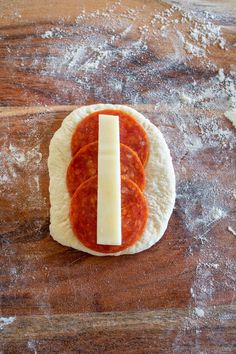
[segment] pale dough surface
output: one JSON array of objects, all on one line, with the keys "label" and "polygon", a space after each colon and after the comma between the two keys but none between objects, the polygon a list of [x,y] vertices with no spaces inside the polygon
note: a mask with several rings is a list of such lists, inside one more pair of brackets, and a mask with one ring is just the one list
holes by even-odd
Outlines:
[{"label": "pale dough surface", "polygon": [[[55,240],[63,245],[71,247],[94,255],[101,256],[131,254],[140,252],[150,247],[158,241],[163,235],[165,231],[175,203],[175,175],[169,150],[162,134],[157,127],[136,110],[124,105],[100,104],[84,106],[75,110],[66,117],[62,123],[61,127],[56,131],[50,143],[49,152],[48,164],[50,180],[49,190],[51,207],[50,212],[50,233]],[[144,193],[148,203],[148,209],[149,213],[146,228],[140,240],[130,247],[120,252],[109,254],[105,254],[91,250],[84,246],[75,236],[71,228],[69,219],[70,197],[67,191],[66,180],[66,172],[71,159],[71,151],[70,147],[72,135],[78,123],[84,118],[91,113],[102,109],[117,109],[128,113],[134,117],[144,128],[148,136],[150,143],[150,153],[148,162],[145,168],[146,182]]]}]

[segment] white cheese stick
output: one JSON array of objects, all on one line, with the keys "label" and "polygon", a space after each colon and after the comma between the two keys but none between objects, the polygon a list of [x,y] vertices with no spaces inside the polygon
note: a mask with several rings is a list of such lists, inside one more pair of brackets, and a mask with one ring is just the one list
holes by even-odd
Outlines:
[{"label": "white cheese stick", "polygon": [[121,188],[120,165],[120,145],[119,122],[119,116],[100,114],[99,119],[98,155],[98,180],[97,213],[97,244],[108,245],[122,245],[121,220]]}]

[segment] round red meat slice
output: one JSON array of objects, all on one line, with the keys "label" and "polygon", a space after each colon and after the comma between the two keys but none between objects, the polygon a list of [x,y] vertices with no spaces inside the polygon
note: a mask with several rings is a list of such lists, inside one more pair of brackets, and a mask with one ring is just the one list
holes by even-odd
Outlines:
[{"label": "round red meat slice", "polygon": [[[82,147],[76,154],[71,161],[67,170],[67,187],[70,194],[72,195],[79,186],[83,182],[93,176],[97,175],[98,171],[98,142],[93,142]],[[130,179],[137,184],[143,192],[145,181],[145,177],[144,168],[137,154],[130,148],[124,144],[120,144],[120,153],[121,175],[122,175]]]},{"label": "round red meat slice", "polygon": [[89,115],[80,122],[77,127],[72,137],[71,146],[72,155],[74,156],[77,152],[81,148],[85,145],[98,140],[98,118],[99,114],[104,114],[115,115],[119,116],[120,130],[120,142],[128,146],[137,153],[143,165],[145,165],[147,161],[149,152],[149,144],[147,134],[143,128],[133,117],[126,113],[118,110],[113,110],[109,109],[95,112]]},{"label": "round red meat slice", "polygon": [[122,216],[122,245],[118,246],[108,245],[98,245],[96,241],[97,227],[97,175],[87,180],[78,187],[71,200],[70,213],[70,220],[73,231],[76,236],[81,242],[85,246],[95,251],[105,253],[113,253],[118,252],[127,248],[134,244],[142,235],[146,224],[148,212],[146,201],[142,193],[136,184],[126,177],[122,177],[121,184],[121,192],[122,208],[121,212]]}]

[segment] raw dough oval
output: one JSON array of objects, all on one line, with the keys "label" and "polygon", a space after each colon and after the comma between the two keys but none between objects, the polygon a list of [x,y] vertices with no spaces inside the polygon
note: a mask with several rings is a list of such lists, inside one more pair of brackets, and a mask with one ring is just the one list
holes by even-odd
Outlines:
[{"label": "raw dough oval", "polygon": [[[66,117],[62,123],[61,127],[56,131],[50,143],[48,163],[50,180],[49,186],[51,207],[50,212],[51,223],[50,226],[50,233],[54,239],[63,245],[71,247],[95,255],[100,256],[130,254],[137,253],[149,248],[157,242],[163,235],[167,227],[169,219],[173,210],[175,199],[175,176],[172,161],[168,147],[160,130],[140,113],[130,107],[123,105],[101,104],[84,106],[75,110]],[[74,234],[71,227],[69,218],[70,202],[70,196],[67,190],[66,179],[67,169],[72,157],[71,154],[71,138],[75,130],[77,125],[81,120],[92,112],[106,109],[111,109],[120,110],[133,116],[144,128],[149,138],[149,158],[145,168],[146,182],[144,192],[148,205],[148,218],[146,227],[144,232],[140,239],[132,246],[122,251],[110,254],[93,251],[83,245]]]}]

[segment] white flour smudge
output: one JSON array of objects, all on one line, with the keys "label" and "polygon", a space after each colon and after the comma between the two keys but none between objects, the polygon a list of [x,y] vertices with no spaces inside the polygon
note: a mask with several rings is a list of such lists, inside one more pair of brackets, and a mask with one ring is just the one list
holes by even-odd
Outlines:
[{"label": "white flour smudge", "polygon": [[227,229],[232,235],[236,236],[236,231],[230,226],[228,226]]},{"label": "white flour smudge", "polygon": [[[0,171],[2,172],[0,180],[1,189],[4,193],[3,198],[5,198],[9,201],[14,198],[15,202],[12,206],[15,211],[20,210],[24,204],[30,209],[37,208],[41,209],[45,203],[39,193],[39,174],[41,174],[44,167],[41,163],[42,159],[42,154],[40,151],[40,145],[38,144],[26,151],[24,146],[18,143],[15,145],[6,141],[0,153]],[[26,171],[30,171],[28,175],[26,175]]]},{"label": "white flour smudge", "polygon": [[31,349],[34,354],[35,354],[39,353],[37,351],[37,341],[35,340],[29,340],[27,344],[28,348]]},{"label": "white flour smudge", "polygon": [[0,317],[0,329],[1,331],[4,327],[9,325],[13,323],[16,319],[16,317],[15,316],[12,316],[8,317]]},{"label": "white flour smudge", "polygon": [[195,310],[196,315],[199,317],[204,317],[205,315],[205,313],[203,309],[199,308],[196,307]]},{"label": "white flour smudge", "polygon": [[228,111],[223,114],[227,117],[225,118],[228,118],[231,123],[233,124],[234,128],[236,128],[236,109],[234,110]]}]

